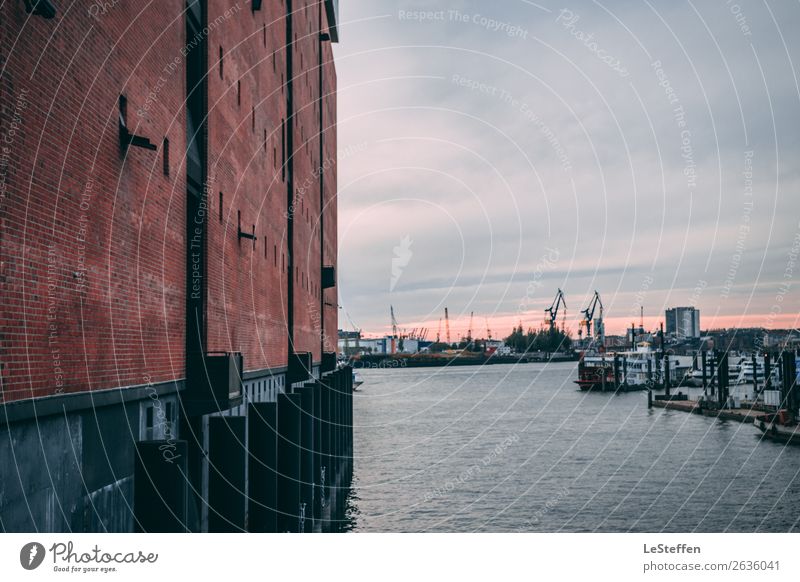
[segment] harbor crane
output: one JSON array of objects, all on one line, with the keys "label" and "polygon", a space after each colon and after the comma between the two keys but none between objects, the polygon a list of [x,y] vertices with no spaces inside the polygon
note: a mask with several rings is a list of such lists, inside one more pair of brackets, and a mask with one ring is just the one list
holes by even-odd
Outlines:
[{"label": "harbor crane", "polygon": [[445,307],[445,317],[446,333],[446,337],[447,343],[449,348],[451,344],[451,338],[450,329],[449,318],[448,309],[449,308]]},{"label": "harbor crane", "polygon": [[[582,326],[585,326],[587,338],[592,337],[592,323],[594,319],[595,310],[599,307],[599,325],[602,325],[603,313],[603,305],[597,290],[595,290],[593,297],[586,309],[582,310],[584,317],[581,323]],[[581,334],[581,329],[579,326],[579,337]]]},{"label": "harbor crane", "polygon": [[488,318],[485,318],[487,331],[487,340],[490,341],[492,340],[492,336],[490,327],[489,326]]},{"label": "harbor crane", "polygon": [[390,313],[392,330],[391,351],[392,355],[396,353],[396,344],[398,337],[398,326],[393,307],[394,306],[390,305]]},{"label": "harbor crane", "polygon": [[[563,319],[566,319],[567,306],[565,300],[562,290],[559,287],[555,298],[550,307],[544,310],[547,315],[544,323],[549,324],[550,331],[552,332],[556,329],[556,325],[559,309],[563,305]],[[564,327],[562,322],[562,332]]]},{"label": "harbor crane", "polygon": [[442,318],[439,318],[439,322],[437,331],[436,336],[436,344],[440,343],[441,334]]},{"label": "harbor crane", "polygon": [[470,317],[470,321],[466,339],[467,349],[471,346],[473,339],[473,324],[474,312],[471,312]]},{"label": "harbor crane", "polygon": [[[356,326],[347,310],[340,306],[340,307],[344,312],[346,318],[353,330],[356,334],[355,341],[355,347],[356,351],[360,350],[360,341],[362,333],[362,329]],[[349,354],[350,345],[349,344],[349,334],[345,332],[345,354]]]}]

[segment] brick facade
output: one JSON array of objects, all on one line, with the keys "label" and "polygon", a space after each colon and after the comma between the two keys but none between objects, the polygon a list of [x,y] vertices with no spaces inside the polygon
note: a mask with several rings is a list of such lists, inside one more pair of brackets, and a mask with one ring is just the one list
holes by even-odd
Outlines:
[{"label": "brick facade", "polygon": [[[270,511],[292,516],[281,529],[325,528],[352,471],[348,425],[352,372],[322,367],[323,351],[336,351],[337,288],[322,289],[322,266],[336,266],[336,130],[335,71],[331,46],[335,1],[293,0],[253,3],[236,0],[161,0],[146,5],[132,2],[55,2],[55,17],[28,14],[23,0],[0,3],[0,411],[0,507],[0,531],[272,531],[277,526],[249,513],[249,494],[264,495],[264,460],[300,457],[306,482],[297,490],[300,474],[280,481],[281,492]],[[271,410],[283,430],[300,420],[298,405],[311,405],[321,407],[313,429],[316,449],[270,435],[258,410]],[[161,494],[143,498],[152,471],[176,471],[184,479],[164,481],[186,500],[166,512],[155,509]],[[291,352],[311,352],[315,387],[303,386],[306,376],[294,379]],[[254,430],[275,444],[272,456],[239,436]],[[232,492],[220,491],[221,471],[234,471],[242,487]],[[227,362],[229,367],[211,379],[208,362]],[[160,519],[172,511],[184,512],[166,527]],[[236,356],[220,357],[212,352],[242,352],[243,371]],[[219,517],[232,506],[235,523]],[[197,397],[211,386],[212,399]],[[306,413],[304,438],[312,433]],[[146,469],[141,451],[151,451]]]},{"label": "brick facade", "polygon": [[[165,0],[149,5],[80,2],[49,20],[27,14],[20,2],[0,6],[2,69],[2,209],[0,340],[4,401],[71,392],[131,386],[185,377],[186,175],[185,56],[195,39],[186,38],[181,0]],[[294,351],[312,351],[315,363],[321,359],[321,329],[331,330],[326,349],[334,351],[337,314],[335,289],[321,290],[320,265],[336,263],[335,73],[330,43],[318,40],[327,23],[322,2],[293,0],[292,72],[287,69],[285,1],[264,3],[255,13],[247,3],[209,2],[208,23],[207,344],[208,350],[242,351],[247,371],[287,365],[288,277],[293,277]],[[119,96],[127,98],[127,126],[156,145],[157,151],[119,146]],[[288,114],[288,76],[293,84],[293,119]],[[319,225],[324,197],[324,261]],[[257,240],[239,239],[238,230],[255,233]],[[292,164],[294,192],[289,193],[288,165]],[[286,152],[287,132],[291,130],[294,152]],[[163,154],[165,138],[169,143],[168,173]],[[287,216],[292,218],[293,234],[289,245]],[[289,273],[290,250],[295,264]]]}]

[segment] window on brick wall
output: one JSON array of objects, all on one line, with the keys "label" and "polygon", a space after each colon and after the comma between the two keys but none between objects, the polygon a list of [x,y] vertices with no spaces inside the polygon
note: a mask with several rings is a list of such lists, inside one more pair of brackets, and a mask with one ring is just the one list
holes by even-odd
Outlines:
[{"label": "window on brick wall", "polygon": [[237,79],[237,106],[241,106],[241,81]]},{"label": "window on brick wall", "polygon": [[223,193],[219,191],[219,223],[222,224],[223,222]]},{"label": "window on brick wall", "polygon": [[164,138],[162,146],[163,166],[163,174],[168,177],[170,173],[169,154],[169,138]]},{"label": "window on brick wall", "polygon": [[285,180],[286,174],[286,123],[283,118],[281,121],[281,134],[282,156],[282,164],[281,168],[282,180]]},{"label": "window on brick wall", "polygon": [[223,58],[223,48],[221,45],[219,48],[219,73],[220,79],[224,79]]}]

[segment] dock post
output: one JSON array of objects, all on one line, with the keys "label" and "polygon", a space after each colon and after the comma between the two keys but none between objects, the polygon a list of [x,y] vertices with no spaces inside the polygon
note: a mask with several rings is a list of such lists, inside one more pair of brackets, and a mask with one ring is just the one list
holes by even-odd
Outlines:
[{"label": "dock post", "polygon": [[791,411],[793,415],[797,416],[800,402],[798,395],[797,369],[796,364],[796,355],[793,351],[789,353],[789,359],[787,364],[789,379],[791,403]]},{"label": "dock post", "polygon": [[663,358],[664,366],[664,384],[665,394],[669,399],[670,393],[670,386],[671,382],[670,375],[670,362],[668,354],[664,354],[664,360]]},{"label": "dock post", "polygon": [[718,351],[716,355],[717,365],[717,374],[718,402],[720,407],[724,407],[727,402],[729,394],[728,384],[729,380],[728,357],[728,351],[724,351],[720,354]]},{"label": "dock post", "polygon": [[628,376],[627,356],[623,356],[623,378],[624,378],[623,382],[626,386],[629,384],[627,374]]},{"label": "dock post", "polygon": [[715,395],[715,391],[717,384],[717,353],[718,353],[715,349],[712,353],[712,356],[709,362],[710,382],[710,393],[712,396]]},{"label": "dock post", "polygon": [[772,385],[771,378],[772,373],[771,364],[771,358],[769,352],[765,352],[763,357],[764,359],[764,391],[771,390],[772,388],[771,383]]},{"label": "dock post", "polygon": [[188,451],[187,442],[183,440],[154,440],[135,442],[133,507],[135,532],[156,533],[189,532],[189,496],[187,459]]},{"label": "dock post", "polygon": [[301,421],[300,422],[301,398],[300,394],[278,394],[278,450],[277,454],[278,474],[278,523],[280,532],[297,532],[301,531],[300,520],[301,516],[300,463]]},{"label": "dock post", "polygon": [[619,356],[616,354],[614,354],[613,361],[614,386],[614,391],[618,390],[620,386],[620,377],[619,360]]},{"label": "dock post", "polygon": [[652,389],[648,387],[647,394],[648,409],[652,409],[652,403],[653,399],[652,394]]},{"label": "dock post", "polygon": [[798,410],[798,399],[796,394],[797,388],[797,372],[795,355],[793,351],[784,351],[782,357],[782,376],[783,382],[782,399],[785,403],[785,407],[795,416]]},{"label": "dock post", "polygon": [[312,385],[314,409],[313,410],[313,420],[314,448],[312,460],[313,464],[314,497],[314,506],[312,509],[312,516],[316,524],[321,518],[323,506],[321,482],[322,450],[321,398],[320,382],[316,381]]},{"label": "dock post", "polygon": [[347,430],[347,457],[348,461],[347,482],[347,487],[351,486],[354,466],[353,467],[354,447],[353,418],[353,375],[351,367],[346,367],[345,382]]},{"label": "dock post", "polygon": [[277,404],[273,402],[249,403],[247,410],[248,439],[248,532],[273,533],[278,531],[277,508]]},{"label": "dock post", "polygon": [[246,481],[246,416],[217,416],[209,418],[208,487],[208,532],[245,532],[245,511],[247,506]]},{"label": "dock post", "polygon": [[301,506],[304,510],[300,520],[302,532],[310,531],[313,526],[314,500],[315,489],[314,484],[314,444],[313,421],[314,396],[313,385],[309,384],[295,389],[295,393],[301,396],[300,461],[300,474]]},{"label": "dock post", "polygon": [[330,499],[330,489],[333,471],[331,461],[331,389],[330,384],[332,374],[328,374],[319,382],[320,398],[320,411],[319,415],[320,437],[319,477],[320,489],[320,514]]},{"label": "dock post", "polygon": [[755,353],[753,353],[751,358],[753,370],[753,399],[755,400],[759,392],[758,387],[758,381],[757,358]]},{"label": "dock post", "polygon": [[705,394],[708,387],[707,371],[708,369],[707,354],[707,350],[702,350],[701,354],[702,370],[702,385]]}]

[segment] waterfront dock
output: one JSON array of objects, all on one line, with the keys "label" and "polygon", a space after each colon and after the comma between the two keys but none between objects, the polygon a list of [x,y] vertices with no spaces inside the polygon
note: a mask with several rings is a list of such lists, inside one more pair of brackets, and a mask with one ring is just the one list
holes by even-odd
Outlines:
[{"label": "waterfront dock", "polygon": [[759,417],[767,413],[761,404],[755,403],[742,403],[741,408],[717,409],[701,408],[701,402],[697,400],[652,400],[652,406],[665,409],[676,410],[720,419],[721,420],[731,420],[746,423],[752,423]]}]

